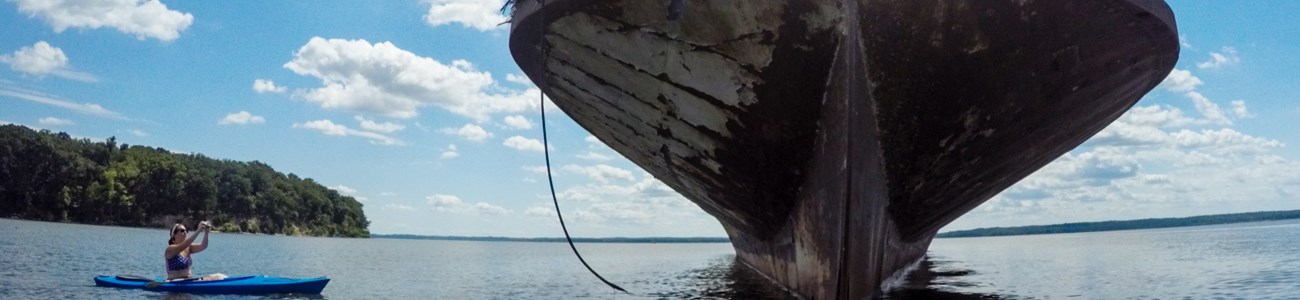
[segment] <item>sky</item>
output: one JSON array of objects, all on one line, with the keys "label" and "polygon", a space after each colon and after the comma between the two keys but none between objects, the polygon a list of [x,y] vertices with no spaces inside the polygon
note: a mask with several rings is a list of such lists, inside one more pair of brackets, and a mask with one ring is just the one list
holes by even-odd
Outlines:
[{"label": "sky", "polygon": [[[508,30],[499,0],[364,1],[160,1],[8,0],[0,4],[0,121],[97,140],[115,136],[120,143],[145,145],[221,159],[265,162],[279,171],[312,179],[362,202],[373,233],[475,236],[550,237],[562,235],[552,207],[545,174],[538,89],[521,73],[508,52]],[[1085,143],[946,227],[943,231],[987,227],[1297,209],[1300,203],[1300,29],[1290,12],[1300,11],[1300,2],[1279,0],[1241,2],[1172,0],[1182,45],[1180,61],[1168,78],[1119,120]],[[554,106],[545,106],[556,190],[573,236],[726,236],[719,224],[693,204],[592,137]]]}]

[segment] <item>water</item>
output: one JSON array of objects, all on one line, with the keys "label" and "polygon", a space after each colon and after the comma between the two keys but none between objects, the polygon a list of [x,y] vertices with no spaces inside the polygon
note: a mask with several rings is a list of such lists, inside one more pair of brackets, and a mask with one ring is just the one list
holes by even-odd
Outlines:
[{"label": "water", "polygon": [[1069,234],[955,239],[938,239],[933,242],[929,254],[928,269],[913,273],[907,287],[892,293],[902,299],[939,295],[952,298],[1055,299],[1300,299],[1300,220],[1160,229]]},{"label": "water", "polygon": [[[230,275],[267,274],[285,277],[329,276],[332,280],[321,296],[281,295],[269,298],[353,299],[565,299],[572,298],[639,299],[678,298],[747,299],[791,298],[787,293],[736,263],[729,244],[578,244],[589,262],[607,278],[634,293],[615,293],[588,274],[563,243],[536,243],[314,238],[213,233],[209,250],[195,255],[196,274],[219,272]],[[930,259],[900,288],[887,296],[894,299],[1300,299],[1300,220],[1213,226],[1074,234],[935,240],[931,247]],[[91,279],[97,275],[134,274],[163,276],[162,250],[168,233],[163,229],[142,229],[23,221],[0,219],[0,299],[159,299],[260,299],[250,296],[172,294],[95,287]]]},{"label": "water", "polygon": [[[734,253],[728,243],[695,244],[577,244],[587,260],[606,278],[635,294],[616,293],[589,274],[575,258],[565,243],[483,242],[379,239],[314,238],[212,233],[208,250],[194,255],[195,275],[218,272],[230,275],[268,274],[283,277],[328,277],[332,280],[320,296],[274,296],[270,298],[381,299],[557,299],[580,298],[624,299],[681,298],[724,298],[745,299],[790,297],[784,291],[734,263]],[[0,299],[137,299],[141,298],[220,299],[259,299],[251,296],[170,294],[145,291],[94,287],[93,277],[99,275],[137,274],[160,278],[165,275],[162,254],[169,233],[164,229],[141,229],[0,219]]]}]

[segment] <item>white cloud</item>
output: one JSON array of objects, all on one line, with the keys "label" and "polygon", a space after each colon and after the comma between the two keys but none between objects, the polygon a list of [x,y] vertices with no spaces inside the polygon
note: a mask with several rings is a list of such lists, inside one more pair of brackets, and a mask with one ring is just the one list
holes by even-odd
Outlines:
[{"label": "white cloud", "polygon": [[224,125],[233,124],[243,125],[246,124],[260,124],[265,122],[265,118],[261,116],[254,115],[246,111],[240,111],[240,112],[228,114],[222,119],[218,121],[218,124]]},{"label": "white cloud", "polygon": [[39,78],[49,75],[54,75],[62,78],[86,82],[98,82],[97,78],[90,74],[71,70],[68,63],[68,58],[60,48],[52,46],[45,41],[39,41],[31,46],[23,46],[12,54],[0,55],[0,62],[9,63],[11,70]]},{"label": "white cloud", "polygon": [[[568,188],[558,194],[560,201],[569,202],[575,222],[599,225],[627,225],[642,228],[652,228],[657,232],[665,232],[682,228],[690,228],[694,230],[716,226],[716,220],[706,214],[697,206],[648,174],[643,174],[643,178],[623,185],[594,183]],[[541,217],[553,217],[553,211],[547,214],[548,209],[539,204],[527,210],[525,215]],[[701,235],[699,232],[678,234]]]},{"label": "white cloud", "polygon": [[504,141],[503,145],[516,150],[523,151],[543,152],[545,150],[542,142],[538,140],[527,138],[520,136],[512,136]]},{"label": "white cloud", "polygon": [[259,93],[282,93],[286,92],[287,88],[281,86],[277,86],[272,80],[256,79],[253,84],[252,88],[255,92]]},{"label": "white cloud", "polygon": [[57,118],[53,117],[45,117],[38,120],[38,123],[42,125],[54,126],[58,126],[71,125],[76,124],[70,120]]},{"label": "white cloud", "polygon": [[1172,92],[1190,92],[1194,90],[1203,83],[1200,79],[1191,74],[1191,72],[1187,70],[1174,69],[1159,85]]},{"label": "white cloud", "polygon": [[334,190],[340,193],[345,195],[352,196],[356,194],[358,190],[351,188],[344,185],[336,185],[334,186],[330,186],[329,188]]},{"label": "white cloud", "polygon": [[632,182],[635,178],[631,171],[603,164],[590,166],[568,165],[562,167],[563,170],[574,173],[584,175],[593,180],[599,183],[605,184],[609,183],[612,179],[621,179]]},{"label": "white cloud", "polygon": [[141,130],[137,129],[133,129],[129,131],[128,132],[128,133],[138,137],[145,137],[150,136],[150,134]]},{"label": "white cloud", "polygon": [[593,151],[589,151],[578,154],[576,157],[587,160],[605,162],[613,160],[615,157],[601,153]]},{"label": "white cloud", "polygon": [[1231,101],[1231,110],[1235,118],[1249,118],[1254,117],[1254,114],[1250,113],[1245,104],[1244,100],[1235,100]]},{"label": "white cloud", "polygon": [[1235,65],[1241,61],[1235,48],[1225,46],[1218,52],[1211,52],[1210,55],[1211,55],[1210,59],[1204,62],[1197,64],[1197,67],[1203,69],[1212,69],[1221,67],[1227,65]]},{"label": "white cloud", "polygon": [[511,115],[504,118],[504,122],[509,126],[516,129],[532,129],[533,125],[529,119],[525,117],[517,115]]},{"label": "white cloud", "polygon": [[[1293,192],[1300,192],[1300,163],[1278,156],[1277,152],[1287,145],[1274,139],[1246,134],[1235,129],[1219,107],[1195,90],[1202,83],[1188,72],[1180,70],[1165,81],[1165,88],[1192,99],[1203,118],[1190,118],[1176,108],[1164,105],[1136,106],[1074,151],[1064,155],[987,202],[944,230],[997,226],[1007,226],[1209,214],[1231,211],[1275,210],[1281,207],[1292,207]],[[1231,115],[1240,118],[1250,116],[1243,100],[1232,101]]]},{"label": "white cloud", "polygon": [[410,211],[414,210],[414,208],[406,205],[389,203],[390,204],[386,204],[382,207],[385,209],[394,210],[399,210]]},{"label": "white cloud", "polygon": [[501,93],[488,91],[500,91],[490,73],[476,70],[469,61],[457,60],[447,64],[403,50],[389,42],[371,43],[361,40],[328,39],[314,37],[294,54],[294,58],[283,66],[297,74],[319,78],[323,86],[301,92],[297,95],[328,109],[344,109],[358,112],[373,113],[398,118],[416,117],[421,107],[432,105],[483,123],[490,119],[489,114],[501,112],[511,113],[537,109],[540,92],[535,88],[524,90],[507,90]]},{"label": "white cloud", "polygon": [[527,209],[524,213],[527,216],[542,217],[551,218],[555,218],[556,215],[554,209],[551,207],[535,206]]},{"label": "white cloud", "polygon": [[395,196],[396,194],[392,192],[382,192],[378,195],[382,196],[387,197]]},{"label": "white cloud", "polygon": [[490,204],[483,202],[477,202],[472,206],[472,210],[479,214],[486,215],[507,215],[512,214],[512,211],[503,207]]},{"label": "white cloud", "polygon": [[451,143],[444,151],[439,158],[444,159],[450,159],[455,158],[460,156],[457,150],[457,149],[456,145],[452,144]]},{"label": "white cloud", "polygon": [[19,11],[31,17],[39,17],[52,27],[57,34],[69,28],[84,28],[97,29],[101,27],[111,27],[121,32],[134,35],[138,39],[153,38],[163,41],[175,40],[180,34],[194,22],[191,14],[167,9],[166,5],[157,0],[109,0],[97,1],[79,0],[61,1],[39,0],[15,0]]},{"label": "white cloud", "polygon": [[104,108],[98,104],[90,103],[75,103],[49,95],[38,92],[24,90],[6,86],[0,85],[0,95],[21,99],[54,106],[85,114],[108,118],[124,120],[129,120],[121,114]]},{"label": "white cloud", "polygon": [[426,203],[432,208],[437,211],[448,211],[464,205],[464,202],[459,197],[451,195],[436,194],[431,196],[426,197]]},{"label": "white cloud", "polygon": [[522,169],[528,172],[544,175],[547,174],[547,167],[545,166],[526,166],[522,167]]},{"label": "white cloud", "polygon": [[533,82],[529,78],[524,75],[520,74],[506,74],[506,81],[530,87],[534,86]]},{"label": "white cloud", "polygon": [[303,128],[315,130],[327,135],[340,136],[355,136],[370,139],[372,143],[387,145],[404,145],[403,141],[379,133],[364,131],[353,129],[343,125],[333,123],[332,121],[325,119],[293,124],[292,128]]},{"label": "white cloud", "polygon": [[458,197],[453,195],[436,194],[431,196],[426,197],[426,204],[435,211],[479,215],[508,215],[513,214],[513,211],[500,206],[495,205],[484,202],[478,202],[470,204],[463,201]]},{"label": "white cloud", "polygon": [[1190,91],[1185,94],[1185,96],[1192,100],[1196,109],[1204,116],[1206,121],[1212,124],[1223,125],[1231,125],[1232,121],[1227,118],[1223,113],[1221,109],[1218,105],[1211,101],[1200,93],[1195,91]]},{"label": "white cloud", "polygon": [[478,142],[482,142],[493,136],[490,132],[488,132],[478,125],[472,124],[467,124],[459,128],[444,128],[439,131],[445,134],[454,135],[469,141]]},{"label": "white cloud", "polygon": [[466,28],[472,28],[482,31],[486,31],[509,27],[499,25],[506,21],[506,17],[500,12],[505,1],[495,0],[429,0],[430,7],[423,19],[433,27],[454,23],[460,23]]},{"label": "white cloud", "polygon": [[396,123],[388,122],[378,123],[359,115],[354,117],[359,123],[362,129],[373,132],[384,133],[391,133],[405,129],[405,126]]}]

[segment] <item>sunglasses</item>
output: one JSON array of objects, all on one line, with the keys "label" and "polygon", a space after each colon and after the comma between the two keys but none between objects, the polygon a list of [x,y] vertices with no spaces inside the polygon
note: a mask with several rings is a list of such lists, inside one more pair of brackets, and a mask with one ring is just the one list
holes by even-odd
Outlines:
[{"label": "sunglasses", "polygon": [[182,232],[186,232],[188,231],[184,228],[180,228],[172,231],[174,232],[172,233]]}]

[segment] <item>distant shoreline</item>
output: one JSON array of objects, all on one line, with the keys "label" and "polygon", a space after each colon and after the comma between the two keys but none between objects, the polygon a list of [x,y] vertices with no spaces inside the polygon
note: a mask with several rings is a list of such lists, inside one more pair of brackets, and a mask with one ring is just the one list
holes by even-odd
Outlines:
[{"label": "distant shoreline", "polygon": [[[559,237],[528,238],[508,237],[484,237],[462,236],[430,236],[406,234],[371,234],[371,239],[402,239],[425,240],[470,241],[505,242],[535,242],[552,243],[567,242],[565,238]],[[723,237],[607,237],[603,238],[573,238],[573,242],[578,243],[726,243],[730,242],[729,238]]]},{"label": "distant shoreline", "polygon": [[1270,221],[1300,219],[1300,210],[1289,210],[1210,215],[1176,218],[1159,218],[1117,221],[1088,222],[1012,227],[998,227],[953,231],[937,234],[936,238],[956,238],[1027,235],[1092,232],[1131,230],[1182,227]]}]

